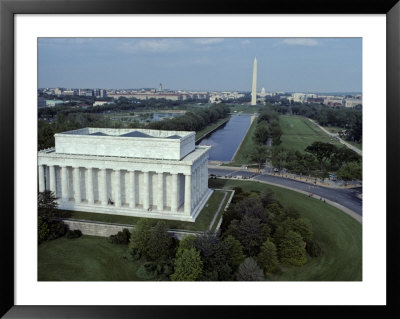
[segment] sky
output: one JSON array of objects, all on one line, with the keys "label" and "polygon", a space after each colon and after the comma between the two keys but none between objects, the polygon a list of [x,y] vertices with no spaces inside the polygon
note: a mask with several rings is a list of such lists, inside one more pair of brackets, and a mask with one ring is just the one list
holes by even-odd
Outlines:
[{"label": "sky", "polygon": [[257,90],[293,92],[362,92],[362,38],[356,38],[38,38],[38,88],[104,88],[112,89],[157,88],[161,82],[164,89],[176,90],[239,91],[251,91],[251,87],[254,57],[258,62],[258,73]]}]

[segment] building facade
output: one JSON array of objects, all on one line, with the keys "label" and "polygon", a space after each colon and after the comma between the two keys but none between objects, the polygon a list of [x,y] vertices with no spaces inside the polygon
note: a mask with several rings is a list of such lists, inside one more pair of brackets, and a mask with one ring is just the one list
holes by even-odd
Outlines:
[{"label": "building facade", "polygon": [[39,191],[52,190],[56,196],[61,209],[110,214],[189,221],[194,221],[212,193],[208,186],[208,168],[209,146],[195,146],[195,132],[149,130],[145,129],[121,129],[85,128],[83,129],[55,134],[55,148],[38,151],[38,167]]}]

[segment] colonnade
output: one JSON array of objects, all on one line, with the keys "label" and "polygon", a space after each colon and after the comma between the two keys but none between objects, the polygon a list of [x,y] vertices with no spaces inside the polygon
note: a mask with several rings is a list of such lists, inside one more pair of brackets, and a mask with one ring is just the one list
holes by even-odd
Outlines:
[{"label": "colonnade", "polygon": [[[50,190],[64,203],[73,203],[81,205],[95,205],[112,206],[116,208],[125,207],[132,209],[141,209],[149,211],[155,209],[159,212],[164,211],[174,213],[182,212],[181,205],[183,199],[183,211],[185,215],[189,215],[203,197],[208,188],[208,161],[206,159],[199,162],[190,174],[132,170],[123,170],[123,172],[119,169],[70,166],[52,165],[38,165],[39,191]],[[111,187],[113,191],[113,202],[108,196],[107,170],[113,171],[111,182]],[[171,189],[166,189],[165,176],[169,176]],[[184,182],[184,194],[180,193],[181,187],[180,182]],[[127,180],[127,188],[125,183],[121,184],[121,175]],[[157,175],[155,187],[152,182],[154,174]],[[125,191],[125,201],[122,200],[122,186]],[[69,182],[71,168],[72,170],[72,183]],[[60,174],[56,174],[56,166],[60,168]],[[164,196],[168,196],[169,208],[166,205],[167,200]],[[57,187],[57,178],[62,179]],[[137,180],[141,174],[141,183]],[[80,187],[85,186],[85,193]],[[81,174],[82,170],[86,170],[85,174]],[[98,191],[95,197],[95,187]],[[140,194],[140,201],[137,195]]]}]

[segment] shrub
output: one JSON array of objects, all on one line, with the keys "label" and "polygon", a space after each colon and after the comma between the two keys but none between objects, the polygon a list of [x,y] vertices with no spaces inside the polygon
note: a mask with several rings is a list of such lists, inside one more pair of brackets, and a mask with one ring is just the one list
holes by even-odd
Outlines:
[{"label": "shrub", "polygon": [[306,248],[307,253],[312,257],[317,257],[321,256],[323,252],[322,251],[321,247],[318,244],[318,243],[314,241],[311,241],[307,243]]},{"label": "shrub", "polygon": [[125,245],[129,244],[130,237],[130,233],[128,229],[127,230],[126,228],[121,231],[120,231],[115,235],[113,235],[109,236],[108,241],[113,244],[121,244]]},{"label": "shrub", "polygon": [[156,266],[154,263],[150,262],[146,262],[140,266],[136,273],[137,276],[142,279],[147,280],[153,279],[157,274]]},{"label": "shrub", "polygon": [[82,232],[79,230],[68,230],[66,233],[66,237],[69,239],[73,239],[78,238],[82,236]]},{"label": "shrub", "polygon": [[39,244],[46,240],[50,232],[50,231],[49,227],[47,223],[42,217],[38,217],[38,242]]},{"label": "shrub", "polygon": [[67,225],[63,222],[61,221],[51,221],[53,222],[49,223],[50,231],[49,235],[47,239],[48,240],[53,240],[61,237],[65,235],[68,229]]}]

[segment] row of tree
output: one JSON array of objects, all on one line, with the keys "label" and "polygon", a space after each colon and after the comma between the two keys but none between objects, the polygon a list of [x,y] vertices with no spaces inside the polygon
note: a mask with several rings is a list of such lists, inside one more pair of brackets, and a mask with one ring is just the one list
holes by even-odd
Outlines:
[{"label": "row of tree", "polygon": [[272,165],[280,170],[284,168],[296,174],[319,176],[320,177],[328,177],[329,172],[336,172],[339,179],[348,181],[349,180],[362,179],[362,158],[358,154],[344,146],[338,147],[332,144],[317,141],[307,147],[304,154],[298,151],[288,150],[281,147],[273,147],[268,150],[267,158],[271,161]]}]

